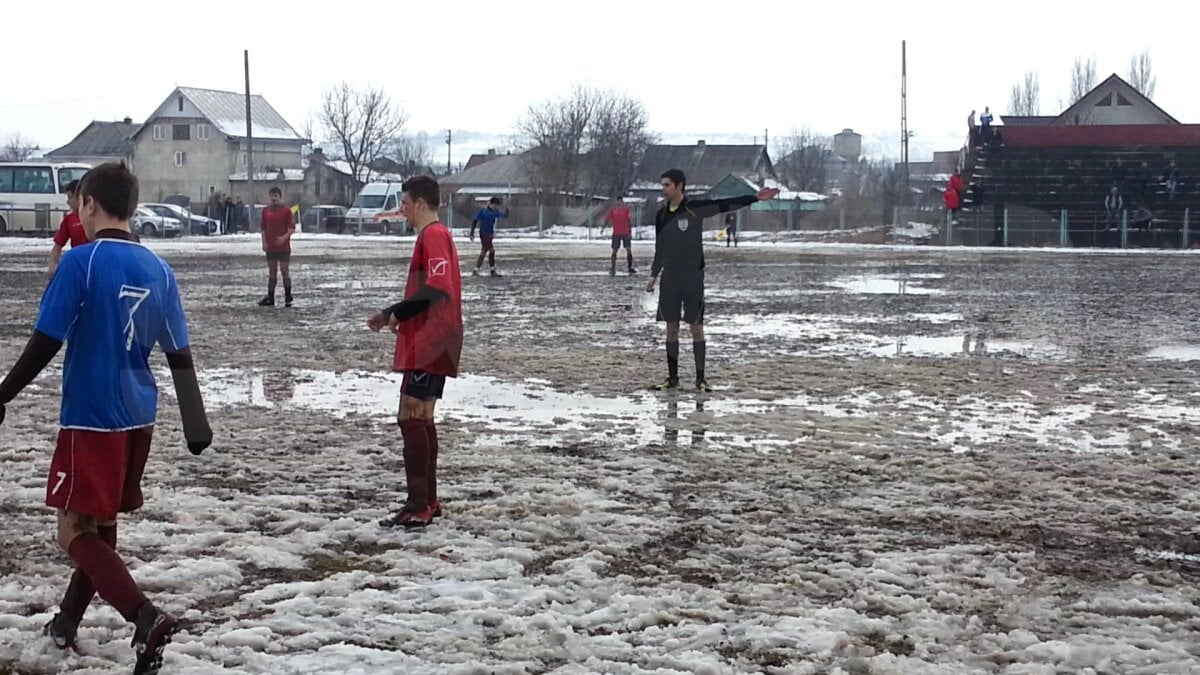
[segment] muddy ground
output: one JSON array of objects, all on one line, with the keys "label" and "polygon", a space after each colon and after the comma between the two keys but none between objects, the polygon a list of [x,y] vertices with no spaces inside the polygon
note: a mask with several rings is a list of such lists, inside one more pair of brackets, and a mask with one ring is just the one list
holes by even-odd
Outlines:
[{"label": "muddy ground", "polygon": [[[168,656],[169,672],[471,672],[1200,673],[1200,535],[1196,481],[1200,423],[1200,256],[1174,254],[758,246],[708,251],[709,396],[645,391],[665,374],[662,340],[643,275],[609,277],[605,249],[591,243],[498,242],[501,279],[464,277],[465,377],[451,383],[440,413],[447,517],[425,533],[392,532],[375,523],[404,498],[388,340],[362,326],[370,312],[399,298],[410,241],[348,238],[300,241],[294,265],[297,308],[257,309],[266,275],[248,242],[155,245],[179,276],[217,437],[213,450],[195,459],[182,448],[172,398],[164,396],[145,509],[126,523],[121,548],[152,597],[190,622]],[[52,516],[40,505],[59,405],[56,369],[12,405],[0,436],[0,539],[0,672],[53,672],[72,667],[104,672],[131,659],[127,632],[116,613],[98,602],[82,628],[81,654],[63,656],[38,639],[70,569],[52,543]],[[15,361],[29,332],[44,279],[42,253],[0,250],[0,369]],[[685,336],[681,363],[687,381],[692,358]]]}]

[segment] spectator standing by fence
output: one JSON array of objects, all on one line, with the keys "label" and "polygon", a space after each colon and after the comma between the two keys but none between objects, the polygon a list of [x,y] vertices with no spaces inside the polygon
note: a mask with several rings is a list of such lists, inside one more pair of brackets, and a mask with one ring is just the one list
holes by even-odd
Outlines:
[{"label": "spectator standing by fence", "polygon": [[1124,200],[1118,187],[1115,185],[1110,188],[1110,193],[1105,199],[1104,203],[1106,215],[1106,229],[1115,229],[1120,222],[1121,214],[1124,209]]},{"label": "spectator standing by fence", "polygon": [[1166,188],[1169,201],[1173,202],[1174,200],[1178,185],[1178,168],[1175,160],[1172,160],[1163,175],[1162,181]]}]

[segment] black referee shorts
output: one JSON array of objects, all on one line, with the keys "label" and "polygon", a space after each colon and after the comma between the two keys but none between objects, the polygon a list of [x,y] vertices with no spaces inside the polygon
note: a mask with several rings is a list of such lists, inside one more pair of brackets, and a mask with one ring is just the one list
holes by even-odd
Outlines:
[{"label": "black referee shorts", "polygon": [[705,307],[704,296],[704,278],[702,273],[697,275],[681,275],[664,272],[660,284],[657,320],[667,322],[682,322],[692,325],[703,325]]}]

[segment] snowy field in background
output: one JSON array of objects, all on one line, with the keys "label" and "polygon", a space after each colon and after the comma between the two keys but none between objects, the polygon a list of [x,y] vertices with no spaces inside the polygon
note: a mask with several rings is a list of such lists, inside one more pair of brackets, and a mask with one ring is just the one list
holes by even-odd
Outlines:
[{"label": "snowy field in background", "polygon": [[[464,278],[465,376],[451,382],[439,412],[445,516],[425,532],[394,531],[376,525],[403,497],[403,469],[393,420],[399,398],[387,338],[365,331],[363,319],[400,290],[411,238],[304,236],[296,244],[297,309],[256,309],[264,277],[253,236],[153,242],[179,276],[217,441],[200,459],[185,452],[162,362],[162,415],[146,483],[147,506],[121,526],[120,549],[150,597],[188,622],[167,652],[165,673],[476,673],[1133,674],[1200,673],[1200,542],[1196,442],[1200,430],[1200,259],[1184,254],[1135,254],[748,243],[734,252],[714,242],[707,254],[711,396],[646,392],[663,375],[661,335],[642,276],[607,276],[607,242],[570,239],[497,242],[504,279]],[[84,620],[78,654],[63,655],[40,636],[70,572],[53,543],[53,515],[41,506],[58,405],[57,364],[11,407],[0,441],[0,673],[126,673],[131,629],[99,600]],[[48,241],[0,240],[0,339],[0,368],[16,360],[33,321]],[[681,362],[685,382],[693,368],[685,334]],[[651,242],[634,242],[644,273]],[[464,266],[475,250],[459,239]]]}]

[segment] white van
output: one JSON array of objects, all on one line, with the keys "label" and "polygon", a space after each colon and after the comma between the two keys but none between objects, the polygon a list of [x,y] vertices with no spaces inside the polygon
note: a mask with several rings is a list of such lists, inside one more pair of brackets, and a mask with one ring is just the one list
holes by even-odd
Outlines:
[{"label": "white van", "polygon": [[403,232],[406,225],[404,218],[400,213],[401,182],[373,182],[364,186],[346,214],[345,221],[347,229],[354,231],[378,231],[382,233]]},{"label": "white van", "polygon": [[0,162],[0,234],[26,232],[54,233],[68,209],[65,191],[68,184],[81,178],[92,167],[86,164],[28,161],[24,162]]}]

